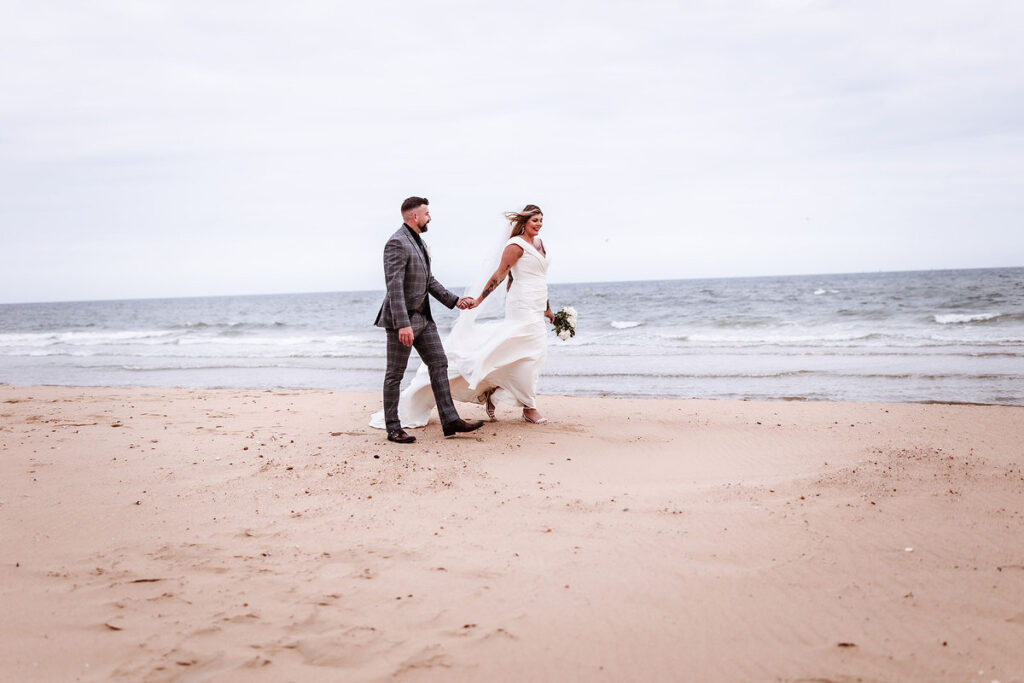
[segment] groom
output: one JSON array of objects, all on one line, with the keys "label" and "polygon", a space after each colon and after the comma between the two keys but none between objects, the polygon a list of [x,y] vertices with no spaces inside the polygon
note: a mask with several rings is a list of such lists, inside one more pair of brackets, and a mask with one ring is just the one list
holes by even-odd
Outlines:
[{"label": "groom", "polygon": [[411,346],[415,348],[428,369],[432,388],[445,438],[460,432],[470,432],[483,426],[483,422],[466,422],[459,417],[450,394],[446,355],[430,310],[428,293],[450,309],[458,305],[460,309],[471,306],[473,300],[468,297],[459,298],[444,287],[430,273],[430,254],[420,235],[427,231],[431,219],[426,198],[409,197],[400,206],[404,223],[391,237],[384,248],[384,268],[387,290],[386,296],[375,322],[376,326],[385,328],[387,335],[387,365],[383,387],[383,400],[388,441],[405,444],[414,442],[415,438],[402,429],[398,411],[401,381],[408,365]]}]

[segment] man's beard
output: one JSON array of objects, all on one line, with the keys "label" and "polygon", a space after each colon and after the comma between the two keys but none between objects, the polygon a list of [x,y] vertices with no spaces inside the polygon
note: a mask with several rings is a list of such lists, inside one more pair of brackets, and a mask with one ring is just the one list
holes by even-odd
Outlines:
[{"label": "man's beard", "polygon": [[429,220],[428,222],[423,224],[419,226],[420,233],[424,233],[428,231]]}]

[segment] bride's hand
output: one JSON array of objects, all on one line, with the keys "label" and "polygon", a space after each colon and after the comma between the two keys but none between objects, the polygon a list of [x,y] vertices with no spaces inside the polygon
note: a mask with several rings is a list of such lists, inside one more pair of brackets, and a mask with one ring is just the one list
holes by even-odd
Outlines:
[{"label": "bride's hand", "polygon": [[544,312],[544,315],[553,325],[555,321],[555,316],[550,309]]}]

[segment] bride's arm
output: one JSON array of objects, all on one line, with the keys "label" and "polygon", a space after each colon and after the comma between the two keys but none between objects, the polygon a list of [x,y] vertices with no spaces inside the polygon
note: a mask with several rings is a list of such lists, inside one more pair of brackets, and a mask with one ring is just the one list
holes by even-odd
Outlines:
[{"label": "bride's arm", "polygon": [[483,291],[476,299],[476,305],[478,305],[506,279],[512,266],[517,262],[524,252],[524,248],[510,243],[503,251],[500,263],[497,269],[489,280]]}]

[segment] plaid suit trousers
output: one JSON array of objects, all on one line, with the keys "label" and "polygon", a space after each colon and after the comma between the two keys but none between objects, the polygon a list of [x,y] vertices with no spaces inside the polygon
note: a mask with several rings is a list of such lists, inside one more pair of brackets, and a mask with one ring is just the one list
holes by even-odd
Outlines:
[{"label": "plaid suit trousers", "polygon": [[[432,389],[442,425],[450,423],[460,419],[451,397],[448,376],[448,361],[437,328],[433,321],[427,320],[421,313],[417,312],[411,315],[414,337],[413,345],[422,360],[428,367]],[[388,431],[394,431],[402,428],[399,416],[400,385],[408,365],[411,349],[400,342],[397,329],[387,329],[387,364],[383,387],[383,399],[386,427]]]}]

